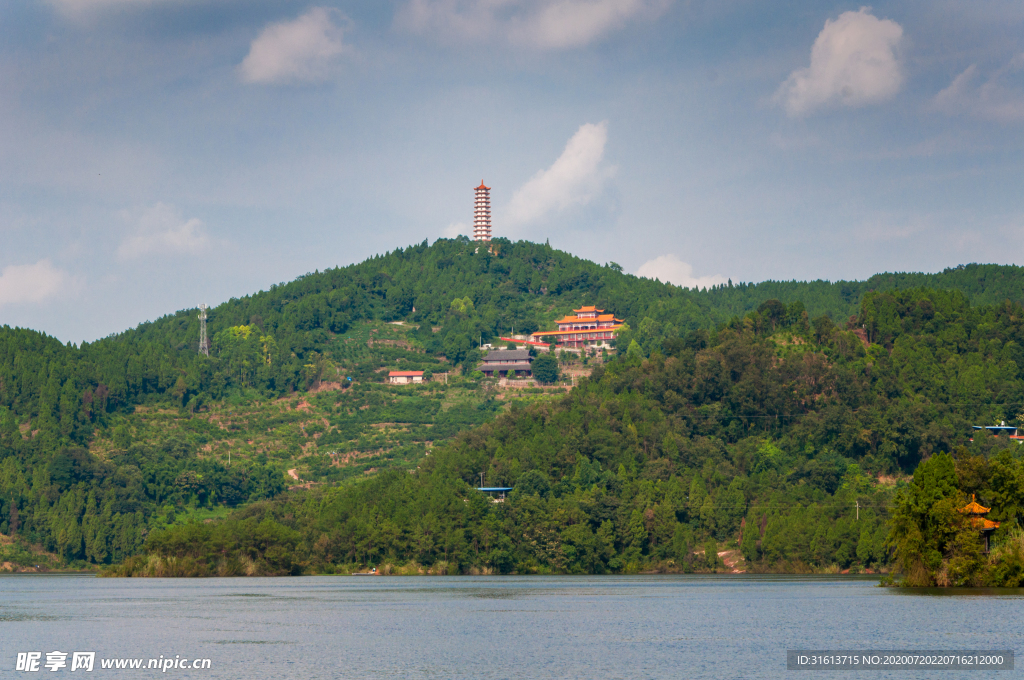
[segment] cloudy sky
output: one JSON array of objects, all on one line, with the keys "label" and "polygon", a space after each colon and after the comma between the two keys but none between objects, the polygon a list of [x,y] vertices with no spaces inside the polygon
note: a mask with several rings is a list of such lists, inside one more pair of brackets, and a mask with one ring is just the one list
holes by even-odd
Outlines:
[{"label": "cloudy sky", "polygon": [[392,248],[471,231],[473,189],[482,179],[492,188],[495,234],[544,242],[601,263],[615,260],[628,271],[688,286],[769,279],[863,278],[880,271],[936,271],[965,262],[1024,263],[1024,2],[1014,1],[859,3],[720,0],[380,0],[373,2],[269,0],[6,0],[0,11],[0,323],[32,327],[71,342],[96,339],[166,313],[247,294],[313,270],[352,263]]}]

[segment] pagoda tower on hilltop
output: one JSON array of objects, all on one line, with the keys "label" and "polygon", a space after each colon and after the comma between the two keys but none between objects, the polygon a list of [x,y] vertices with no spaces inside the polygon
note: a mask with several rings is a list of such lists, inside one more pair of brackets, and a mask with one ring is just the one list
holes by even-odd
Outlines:
[{"label": "pagoda tower on hilltop", "polygon": [[489,189],[481,180],[481,185],[475,188],[474,225],[473,223],[474,240],[484,242],[490,242],[492,235]]}]

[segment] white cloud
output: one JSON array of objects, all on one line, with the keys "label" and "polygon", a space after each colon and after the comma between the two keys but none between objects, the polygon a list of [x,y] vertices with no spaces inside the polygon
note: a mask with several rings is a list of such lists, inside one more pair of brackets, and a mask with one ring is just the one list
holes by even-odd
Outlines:
[{"label": "white cloud", "polygon": [[108,9],[121,9],[133,7],[144,7],[154,5],[183,4],[190,0],[44,0],[65,16],[72,19],[84,19]]},{"label": "white cloud", "polygon": [[0,276],[0,307],[10,304],[27,303],[41,303],[67,290],[70,280],[66,273],[54,267],[49,259],[43,259],[34,264],[24,265],[12,265],[4,268]]},{"label": "white cloud", "polygon": [[396,25],[408,31],[457,42],[493,43],[497,39],[511,44],[546,49],[565,49],[585,46],[627,26],[633,20],[658,17],[672,0],[410,0],[396,15]]},{"label": "white cloud", "polygon": [[442,231],[442,238],[453,239],[461,235],[464,235],[471,238],[472,236],[472,230],[469,225],[459,222],[461,223],[451,223]]},{"label": "white cloud", "polygon": [[1001,122],[1016,122],[1024,120],[1024,83],[1015,83],[1009,82],[1013,76],[1024,73],[1024,52],[1017,55],[1005,65],[993,73],[983,82],[976,85],[979,74],[977,65],[972,65],[956,77],[949,86],[937,94],[933,101],[936,108],[951,113],[967,113],[976,117]]},{"label": "white cloud", "polygon": [[322,7],[314,7],[293,21],[285,21],[268,25],[251,44],[249,53],[239,66],[239,74],[244,82],[253,83],[276,84],[294,82],[320,82],[330,77],[336,66],[338,57],[351,50],[343,42],[343,32],[339,24],[345,19],[338,10]]},{"label": "white cloud", "polygon": [[718,275],[704,276],[698,277],[694,275],[692,265],[682,261],[676,256],[672,254],[665,254],[646,262],[637,269],[636,276],[652,279],[658,279],[663,282],[669,282],[675,285],[688,288],[705,288],[726,283],[728,278]]},{"label": "white cloud", "polygon": [[888,100],[898,93],[905,81],[898,53],[904,30],[894,21],[877,19],[865,7],[856,12],[850,11],[841,14],[835,21],[828,20],[812,46],[810,66],[793,71],[775,93],[775,101],[783,105],[791,116],[805,115],[821,107],[840,105],[861,106]]},{"label": "white cloud", "polygon": [[118,257],[123,260],[132,259],[155,253],[162,254],[176,254],[200,252],[209,245],[209,239],[200,220],[195,218],[184,220],[180,214],[174,207],[160,202],[137,217],[125,212],[122,216],[136,224],[135,232],[123,241],[117,251]]},{"label": "white cloud", "polygon": [[563,152],[550,168],[540,171],[514,193],[504,217],[512,224],[532,222],[553,211],[560,211],[575,205],[585,205],[597,196],[606,180],[614,174],[614,168],[605,166],[602,162],[607,136],[607,121],[596,124],[583,124],[568,142]]},{"label": "white cloud", "polygon": [[115,6],[123,6],[134,5],[139,6],[149,4],[157,0],[48,0],[50,4],[67,13],[74,14],[100,8]]}]

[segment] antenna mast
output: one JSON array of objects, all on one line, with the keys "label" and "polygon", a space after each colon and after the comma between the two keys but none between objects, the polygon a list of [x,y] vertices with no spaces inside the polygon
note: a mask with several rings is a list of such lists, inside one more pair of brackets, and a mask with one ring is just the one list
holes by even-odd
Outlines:
[{"label": "antenna mast", "polygon": [[200,321],[200,332],[199,353],[206,356],[209,356],[209,344],[207,336],[207,328],[206,324],[207,320],[207,312],[208,306],[204,303],[199,305],[200,313],[198,317]]}]

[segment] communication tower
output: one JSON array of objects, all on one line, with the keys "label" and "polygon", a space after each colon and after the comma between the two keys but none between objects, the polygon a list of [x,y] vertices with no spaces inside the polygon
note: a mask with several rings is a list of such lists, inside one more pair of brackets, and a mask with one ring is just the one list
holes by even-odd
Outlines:
[{"label": "communication tower", "polygon": [[209,356],[209,344],[207,334],[207,328],[206,324],[207,320],[207,312],[208,306],[204,303],[199,306],[200,312],[198,317],[200,321],[200,332],[199,353],[206,356]]}]

